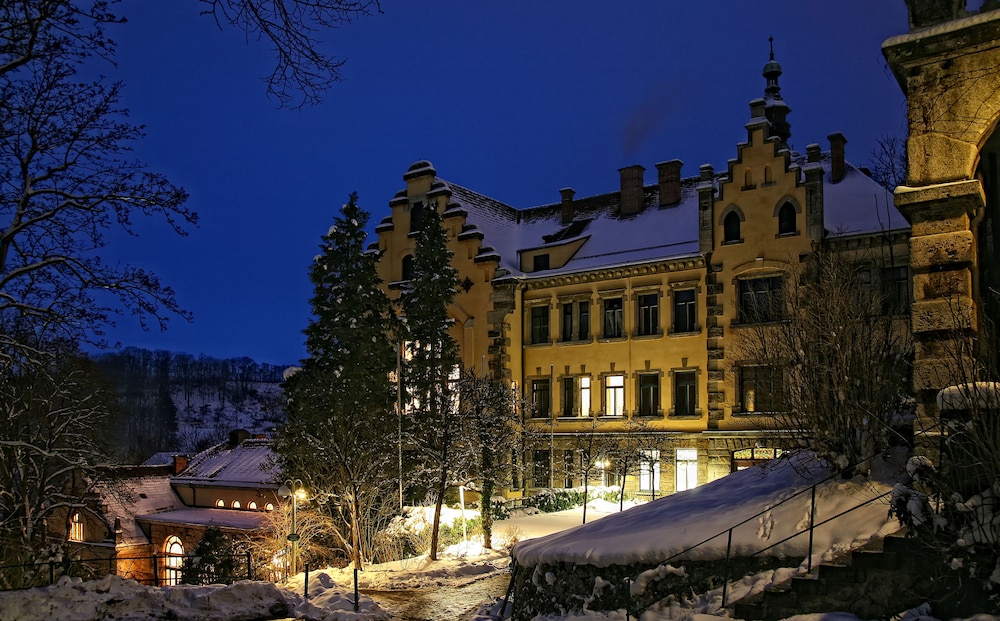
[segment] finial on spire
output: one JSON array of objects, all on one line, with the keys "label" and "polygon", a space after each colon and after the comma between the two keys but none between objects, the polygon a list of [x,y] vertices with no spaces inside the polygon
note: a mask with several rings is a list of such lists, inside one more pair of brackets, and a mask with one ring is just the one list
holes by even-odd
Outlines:
[{"label": "finial on spire", "polygon": [[774,59],[773,43],[774,39],[772,34],[772,36],[769,36],[770,54],[770,60],[773,61]]}]

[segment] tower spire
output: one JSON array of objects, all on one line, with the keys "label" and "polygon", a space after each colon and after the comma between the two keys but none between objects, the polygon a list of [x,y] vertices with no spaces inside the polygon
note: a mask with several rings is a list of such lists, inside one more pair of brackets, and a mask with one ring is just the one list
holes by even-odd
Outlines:
[{"label": "tower spire", "polygon": [[787,147],[787,143],[790,136],[790,126],[786,119],[787,115],[791,111],[789,106],[782,99],[778,79],[782,74],[781,65],[775,60],[773,43],[775,38],[769,36],[769,61],[765,64],[762,74],[766,79],[765,94],[765,115],[771,124],[772,134],[781,137],[782,147]]}]

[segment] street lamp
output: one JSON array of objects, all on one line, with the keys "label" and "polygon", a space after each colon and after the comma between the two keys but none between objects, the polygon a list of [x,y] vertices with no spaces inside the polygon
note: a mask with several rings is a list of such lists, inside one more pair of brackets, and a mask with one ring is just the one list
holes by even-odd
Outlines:
[{"label": "street lamp", "polygon": [[277,489],[277,494],[283,498],[287,498],[291,497],[292,505],[292,518],[291,531],[286,538],[291,544],[291,552],[290,575],[296,575],[297,555],[298,541],[300,537],[297,531],[297,504],[299,500],[304,500],[306,495],[301,479],[289,479]]}]

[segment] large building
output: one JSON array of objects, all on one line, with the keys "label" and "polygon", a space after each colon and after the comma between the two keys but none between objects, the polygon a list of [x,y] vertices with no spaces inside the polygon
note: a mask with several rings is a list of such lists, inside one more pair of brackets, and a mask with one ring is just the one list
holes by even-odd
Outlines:
[{"label": "large building", "polygon": [[880,256],[880,260],[865,267],[869,283],[896,297],[888,312],[906,315],[911,297],[907,250],[910,226],[893,206],[892,193],[845,159],[845,136],[831,132],[827,149],[809,143],[804,154],[790,151],[789,107],[782,99],[779,83],[781,68],[772,55],[764,67],[764,97],[751,100],[746,142],[738,144],[724,171],[705,165],[688,177],[678,159],[656,164],[655,182],[647,184],[643,165],[621,167],[619,188],[605,194],[579,198],[571,187],[559,191],[560,201],[531,208],[517,208],[439,177],[432,163],[418,160],[404,175],[405,187],[390,201],[391,213],[377,225],[380,276],[395,300],[409,279],[422,212],[436,208],[442,216],[460,285],[450,312],[463,363],[512,383],[527,404],[522,414],[526,435],[512,457],[524,477],[514,476],[514,490],[580,485],[580,458],[592,438],[623,437],[641,427],[643,438],[653,438],[628,486],[636,493],[656,496],[698,485],[775,454],[788,440],[778,430],[761,428],[761,417],[777,408],[782,371],[746,357],[734,348],[734,337],[756,323],[779,318],[750,314],[792,287],[802,259],[822,247],[862,257]]}]

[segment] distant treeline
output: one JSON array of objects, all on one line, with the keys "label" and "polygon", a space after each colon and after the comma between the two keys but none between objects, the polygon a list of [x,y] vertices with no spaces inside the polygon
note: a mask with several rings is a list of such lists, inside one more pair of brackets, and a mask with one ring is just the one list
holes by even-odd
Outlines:
[{"label": "distant treeline", "polygon": [[118,446],[121,458],[131,461],[143,460],[156,452],[178,450],[180,446],[178,412],[189,412],[204,408],[205,402],[213,403],[212,411],[220,412],[231,406],[239,407],[249,400],[258,398],[260,384],[280,384],[285,366],[257,362],[248,357],[217,359],[210,356],[128,347],[121,350],[97,355],[94,360],[117,395],[121,410],[118,414],[119,424],[115,426],[114,444]]}]

